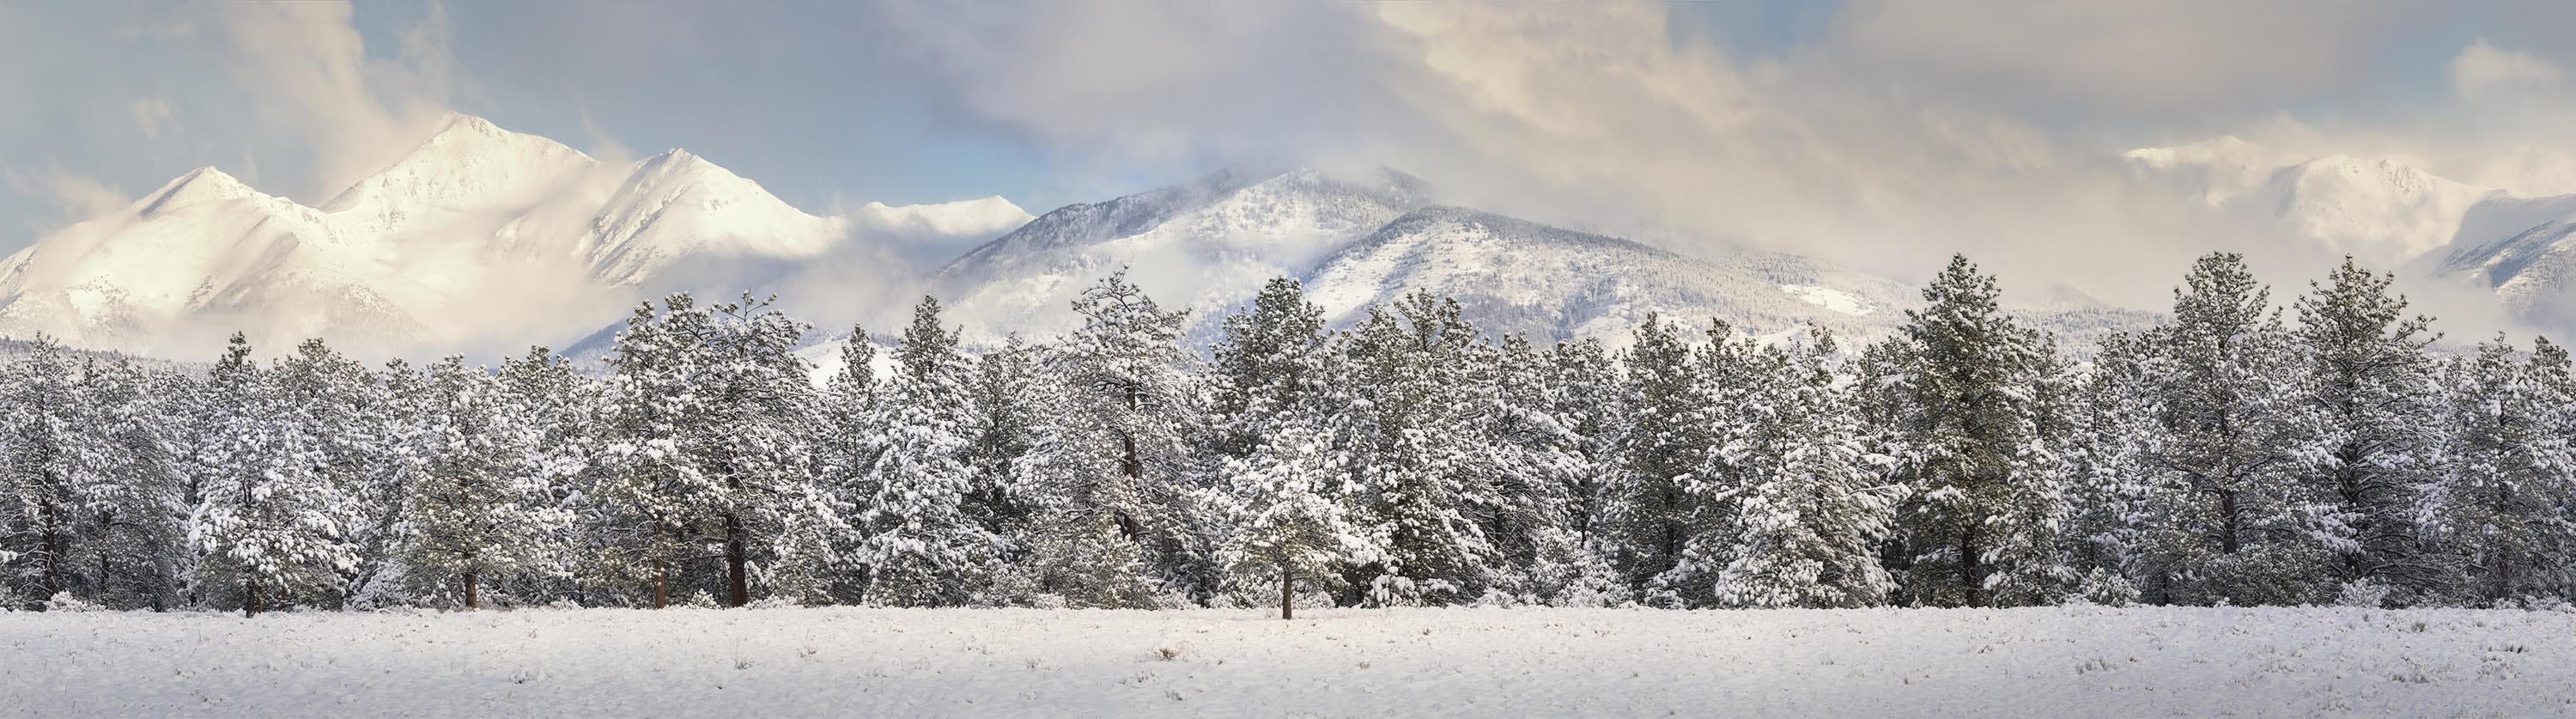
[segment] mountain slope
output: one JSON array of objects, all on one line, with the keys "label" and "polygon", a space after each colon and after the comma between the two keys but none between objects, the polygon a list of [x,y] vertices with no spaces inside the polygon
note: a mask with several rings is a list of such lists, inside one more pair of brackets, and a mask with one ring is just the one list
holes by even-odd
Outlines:
[{"label": "mountain slope", "polygon": [[955,319],[964,321],[974,342],[990,343],[1011,332],[1052,334],[1076,324],[1069,302],[1100,278],[1125,266],[1136,283],[1168,307],[1188,308],[1197,316],[1217,315],[1245,300],[1269,277],[1294,275],[1331,252],[1423,203],[1420,181],[1393,171],[1362,179],[1340,179],[1307,169],[1277,173],[1220,173],[1186,184],[1054,210],[946,265],[932,280],[933,292],[947,300]]},{"label": "mountain slope", "polygon": [[2548,332],[2563,333],[2576,329],[2576,211],[2566,216],[2540,224],[2505,239],[2455,249],[2441,256],[2425,270],[2434,276],[2493,291],[2513,315]]},{"label": "mountain slope", "polygon": [[752,182],[683,150],[629,163],[604,163],[546,138],[510,132],[477,117],[457,115],[405,156],[314,208],[261,193],[211,167],[192,171],[118,211],[57,232],[0,262],[0,335],[48,333],[76,346],[180,357],[204,356],[235,328],[272,347],[315,335],[374,356],[497,350],[573,340],[628,303],[662,292],[798,289],[798,300],[826,308],[879,299],[885,287],[909,284],[917,271],[902,256],[992,237],[1025,223],[1029,216],[1001,198],[898,208],[872,204],[844,216],[816,216],[791,207]]},{"label": "mountain slope", "polygon": [[2465,234],[2494,231],[2490,226],[2469,222],[2479,208],[2521,197],[2505,190],[2456,182],[2394,160],[2337,155],[2303,158],[2230,137],[2190,145],[2133,150],[2123,155],[2147,180],[2195,199],[2204,205],[2251,219],[2276,223],[2286,233],[2317,244],[2332,254],[2349,254],[2375,266],[2392,267],[2458,240]]},{"label": "mountain slope", "polygon": [[1540,344],[1583,338],[1621,340],[1651,312],[1694,326],[1719,317],[1751,335],[1778,335],[1810,321],[1851,335],[1875,336],[1904,319],[1900,310],[1912,291],[1893,282],[1839,271],[1794,256],[1748,253],[1715,261],[1688,257],[1628,241],[1545,226],[1490,213],[1447,207],[1430,207],[1407,214],[1323,261],[1304,276],[1310,295],[1336,326],[1358,322],[1373,308],[1419,288],[1458,300],[1481,329],[1498,334],[1525,333]]}]

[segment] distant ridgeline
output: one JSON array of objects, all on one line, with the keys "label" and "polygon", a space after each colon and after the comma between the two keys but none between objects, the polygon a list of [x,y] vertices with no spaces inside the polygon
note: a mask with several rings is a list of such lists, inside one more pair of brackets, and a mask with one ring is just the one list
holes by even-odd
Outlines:
[{"label": "distant ridgeline", "polygon": [[[1071,297],[1069,330],[975,344],[926,298],[884,358],[863,327],[819,362],[798,354],[811,328],[760,300],[704,304],[684,293],[639,309],[607,341],[596,373],[540,347],[490,370],[454,359],[370,368],[315,340],[267,363],[240,337],[203,372],[99,359],[44,342],[8,343],[0,420],[0,606],[234,610],[558,604],[634,607],[787,603],[909,606],[1636,605],[1659,607],[2019,606],[2073,603],[2559,606],[2576,595],[2576,390],[2566,349],[2543,340],[2445,354],[2383,276],[2345,263],[2301,297],[2277,302],[2235,255],[2211,254],[2192,268],[2163,323],[2103,338],[2083,362],[2001,306],[1996,280],[1957,258],[1878,341],[1841,343],[1827,327],[1756,337],[1706,318],[1645,315],[1619,344],[1480,330],[1462,301],[1422,292],[1389,293],[1338,317],[1300,281],[1276,278],[1215,319],[1164,309],[1118,271]],[[1354,276],[1421,248],[1391,229],[1341,252]],[[1479,217],[1446,210],[1411,222],[1462,237]],[[1780,291],[1828,308],[1851,298],[1792,284]],[[1645,254],[1643,247],[1575,238],[1596,253]]]}]

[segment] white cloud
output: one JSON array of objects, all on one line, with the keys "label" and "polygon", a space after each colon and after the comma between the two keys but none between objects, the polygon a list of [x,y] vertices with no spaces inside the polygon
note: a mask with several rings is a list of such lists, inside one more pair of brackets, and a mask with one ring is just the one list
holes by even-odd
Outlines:
[{"label": "white cloud", "polygon": [[70,171],[59,165],[50,165],[42,168],[28,169],[8,168],[0,171],[0,176],[13,191],[45,200],[56,209],[56,217],[29,220],[28,227],[39,234],[72,223],[91,218],[122,207],[131,201],[130,196],[103,181]]},{"label": "white cloud", "polygon": [[128,105],[129,112],[135,123],[137,131],[147,139],[158,139],[173,120],[174,111],[169,99],[157,97],[137,98]]},{"label": "white cloud", "polygon": [[220,20],[230,51],[225,60],[234,79],[253,94],[264,121],[296,129],[309,138],[312,168],[298,195],[305,200],[321,200],[392,161],[433,130],[432,126],[448,109],[453,66],[444,49],[444,16],[437,12],[405,35],[400,60],[371,59],[352,20],[352,7],[342,3],[306,3],[230,3],[220,7]]},{"label": "white cloud", "polygon": [[2241,2],[2234,0],[1858,0],[1836,22],[1834,48],[1877,75],[1891,79],[1943,82],[1949,92],[1990,96],[2039,105],[2074,105],[2132,113],[2182,113],[2222,109],[2275,109],[2284,101],[2367,80],[2366,58],[2381,38],[2417,10],[2416,4],[2319,0]]},{"label": "white cloud", "polygon": [[2549,61],[2533,54],[2500,49],[2480,39],[2463,50],[2449,65],[2451,79],[2455,89],[2463,95],[2471,97],[2489,97],[2504,93],[2558,92],[2563,75],[2562,71]]},{"label": "white cloud", "polygon": [[[1702,250],[1731,239],[1820,256],[1899,276],[1927,275],[1948,252],[1968,251],[2008,274],[2074,277],[2115,298],[2155,302],[2197,252],[2250,243],[2243,234],[2207,225],[2180,203],[2137,193],[2105,148],[2070,144],[2046,128],[1984,104],[1916,93],[1855,74],[1851,64],[1806,56],[1746,61],[1674,24],[1662,4],[1625,0],[1584,6],[1496,3],[1396,3],[1286,6],[1254,22],[1186,3],[1160,8],[1130,3],[1091,17],[1044,2],[961,21],[952,13],[896,10],[938,88],[955,88],[950,100],[975,119],[1008,127],[1059,151],[1240,162],[1290,160],[1329,165],[1383,162],[1424,175],[1460,202]],[[2145,280],[2138,267],[2172,267]]]}]

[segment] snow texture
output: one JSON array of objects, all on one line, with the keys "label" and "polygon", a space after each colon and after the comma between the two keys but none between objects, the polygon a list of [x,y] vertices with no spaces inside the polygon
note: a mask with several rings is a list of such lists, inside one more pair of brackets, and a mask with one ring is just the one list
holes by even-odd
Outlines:
[{"label": "snow texture", "polygon": [[229,614],[60,613],[0,615],[0,643],[20,659],[0,665],[0,714],[23,716],[340,716],[557,715],[604,716],[1398,715],[2089,716],[2345,715],[2538,716],[2576,713],[2576,614],[2542,611],[2128,608],[2079,607],[2013,610],[1792,610],[1700,612],[1512,609],[1310,610],[1291,623],[1248,611],[887,610],[883,609],[555,610],[468,613],[291,613],[246,620]]}]

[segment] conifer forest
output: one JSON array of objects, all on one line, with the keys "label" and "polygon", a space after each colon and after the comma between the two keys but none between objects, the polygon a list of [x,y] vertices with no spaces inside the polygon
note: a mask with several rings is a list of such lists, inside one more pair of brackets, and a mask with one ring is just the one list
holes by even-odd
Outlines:
[{"label": "conifer forest", "polygon": [[0,378],[0,602],[13,607],[269,612],[419,607],[853,605],[900,607],[1251,608],[1521,605],[1673,608],[2106,605],[2562,606],[2576,596],[2576,382],[2567,348],[2537,337],[2445,338],[2378,274],[2347,263],[2277,296],[2234,255],[2210,254],[2188,269],[2160,326],[2072,349],[2000,308],[1998,279],[1955,257],[1894,335],[1867,343],[1819,330],[1758,342],[1716,317],[1656,317],[1616,346],[1481,333],[1451,300],[1419,292],[1333,328],[1293,280],[1273,280],[1204,347],[1119,273],[1081,295],[1079,331],[973,349],[927,297],[885,350],[859,327],[828,374],[795,353],[810,328],[753,297],[715,304],[682,294],[636,308],[602,358],[579,363],[540,347],[489,368],[457,359],[367,366],[315,339],[286,351],[234,341],[199,369],[156,369],[39,342]]}]

